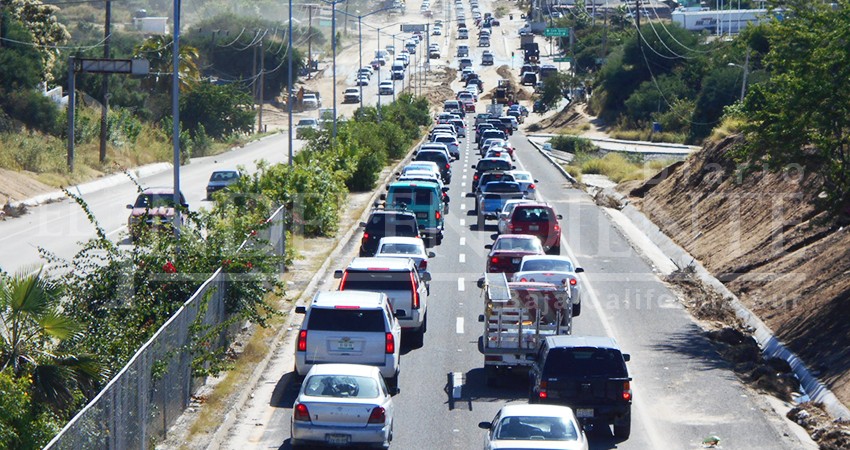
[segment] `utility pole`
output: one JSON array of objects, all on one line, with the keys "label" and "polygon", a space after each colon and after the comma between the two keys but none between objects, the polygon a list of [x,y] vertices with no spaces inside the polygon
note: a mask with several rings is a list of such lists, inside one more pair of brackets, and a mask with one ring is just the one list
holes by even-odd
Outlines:
[{"label": "utility pole", "polygon": [[259,95],[258,132],[263,133],[263,114],[264,92],[264,75],[265,71],[264,64],[264,52],[265,54],[264,45],[264,34],[259,43],[260,61],[259,88],[258,86]]},{"label": "utility pole", "polygon": [[748,74],[749,68],[749,59],[750,51],[749,47],[747,47],[745,56],[745,60],[743,68],[743,72],[742,87],[740,97],[740,101],[743,102],[745,97],[747,81]]},{"label": "utility pole", "polygon": [[[252,89],[252,97],[256,103],[258,91],[257,81],[258,77],[257,64],[257,46],[253,44],[252,49],[252,72],[253,76]],[[252,124],[252,128],[256,125]]]},{"label": "utility pole", "polygon": [[640,31],[640,18],[641,6],[641,2],[640,0],[636,0],[636,29],[638,34],[637,39],[639,49],[643,48],[642,47],[642,39]]},{"label": "utility pole", "polygon": [[[294,158],[293,141],[293,64],[293,43],[292,34],[293,30],[292,21],[292,0],[289,0],[289,16],[287,36],[288,41],[287,50],[288,65],[287,88],[288,129],[288,165],[292,167]],[[310,58],[308,55],[308,79],[311,72]],[[310,22],[312,21],[312,5],[309,6]],[[308,36],[312,37],[312,27],[308,28]]]},{"label": "utility pole", "polygon": [[[312,35],[313,37],[312,28],[313,6],[311,3],[308,7],[308,74],[307,76],[308,80],[311,79],[312,69]],[[291,22],[291,7],[290,5],[290,24]],[[291,77],[291,69],[290,71],[290,79]],[[291,25],[290,27],[290,34],[291,32]],[[291,38],[290,41],[291,44]]]},{"label": "utility pole", "polygon": [[[106,159],[107,147],[108,128],[109,88],[109,74],[105,72],[102,76],[102,100],[101,111],[99,159],[100,163],[104,163]],[[107,0],[105,3],[104,50],[102,58],[107,59],[111,58],[110,51],[111,29],[111,1]]]},{"label": "utility pole", "polygon": [[[179,102],[180,72],[179,68],[180,34],[180,22],[181,0],[174,0],[173,5],[173,12],[174,16],[173,23],[172,68],[172,122],[173,160],[173,199],[174,205],[181,205],[180,176],[180,125]],[[175,235],[179,235],[182,221],[181,207],[175,207],[174,228]]]}]

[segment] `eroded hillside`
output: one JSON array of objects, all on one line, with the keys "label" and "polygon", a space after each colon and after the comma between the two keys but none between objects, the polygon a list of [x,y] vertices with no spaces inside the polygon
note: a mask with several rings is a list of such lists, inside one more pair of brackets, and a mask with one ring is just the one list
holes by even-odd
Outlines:
[{"label": "eroded hillside", "polygon": [[739,138],[731,137],[720,142],[711,144],[684,162],[676,165],[633,191],[634,201],[649,218],[718,277],[753,311],[760,316],[789,347],[804,359],[809,367],[826,382],[845,405],[850,403],[850,261],[850,229],[839,226],[827,213],[818,213],[812,204],[818,193],[809,193],[802,188],[816,178],[792,167],[782,173],[754,173],[743,175],[727,155]]}]

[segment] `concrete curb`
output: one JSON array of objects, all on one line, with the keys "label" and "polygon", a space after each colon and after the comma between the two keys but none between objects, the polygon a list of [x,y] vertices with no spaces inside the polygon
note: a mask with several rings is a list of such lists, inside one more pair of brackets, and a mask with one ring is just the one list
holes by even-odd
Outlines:
[{"label": "concrete curb", "polygon": [[833,417],[846,419],[850,418],[850,409],[840,402],[834,394],[810,372],[801,359],[781,343],[773,334],[772,330],[759,318],[741,303],[739,299],[724,285],[709,272],[693,257],[667,236],[641,212],[632,206],[628,205],[620,211],[625,215],[680,268],[693,266],[698,277],[729,301],[737,316],[749,327],[753,330],[753,336],[760,345],[765,356],[784,359],[790,365],[805,391],[813,401],[823,403],[826,409]]},{"label": "concrete curb", "polygon": [[529,143],[536,149],[566,178],[575,185],[579,184],[578,180],[571,175],[551,156],[549,152],[543,150],[537,143],[533,142],[530,138],[532,136],[527,136]]},{"label": "concrete curb", "polygon": [[[692,151],[696,151],[700,149],[700,147],[681,144],[667,143],[644,141],[631,141],[608,138],[588,137],[587,140],[606,142],[617,144],[630,145],[652,146],[657,147],[663,147],[672,149],[676,149]],[[543,133],[536,133],[527,135],[528,138],[549,138],[557,136],[557,134]]]},{"label": "concrete curb", "polygon": [[[319,282],[326,277],[332,261],[338,260],[341,253],[350,243],[355,234],[359,231],[359,227],[351,227],[338,241],[334,248],[291,306],[287,319],[273,339],[271,345],[262,361],[257,364],[246,384],[251,388],[242,390],[235,402],[225,414],[225,418],[216,430],[207,448],[211,450],[216,450],[220,449],[224,439],[234,425],[238,415],[243,409],[255,390],[266,369],[280,347],[285,341],[295,317],[294,310],[296,305],[304,303],[305,299],[310,298],[315,294]],[[371,206],[378,198],[382,190],[382,186],[392,180],[396,171],[412,159],[411,151],[407,156],[398,163],[381,182],[369,200],[367,206],[357,222],[365,221],[371,211]],[[414,147],[418,147],[427,136],[422,137]]]},{"label": "concrete curb", "polygon": [[[773,334],[772,330],[759,318],[742,304],[738,298],[721,282],[709,272],[692,256],[666,235],[641,212],[629,204],[620,211],[662,251],[679,269],[692,265],[700,279],[729,301],[736,314],[746,325],[754,330],[753,335],[766,357],[780,358],[788,362],[808,396],[814,401],[822,403],[829,414],[835,418],[850,419],[850,409],[838,400],[834,393],[816,378],[797,355],[785,347]],[[570,175],[545,151],[530,139],[530,143],[571,182],[576,184],[576,180]]]}]

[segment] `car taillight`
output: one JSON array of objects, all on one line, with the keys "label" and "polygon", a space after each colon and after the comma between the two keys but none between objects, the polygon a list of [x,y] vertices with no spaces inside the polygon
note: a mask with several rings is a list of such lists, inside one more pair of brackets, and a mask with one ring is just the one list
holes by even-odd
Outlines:
[{"label": "car taillight", "polygon": [[369,239],[369,234],[368,232],[364,232],[363,239],[365,241]]},{"label": "car taillight", "polygon": [[418,292],[414,277],[413,272],[409,273],[412,292],[412,309],[419,309],[420,305],[419,297]]},{"label": "car taillight", "polygon": [[627,381],[623,383],[623,390],[622,397],[624,401],[631,401],[632,399],[632,393],[630,387],[630,382]]},{"label": "car taillight", "polygon": [[520,282],[527,282],[528,280],[524,277],[520,279]]},{"label": "car taillight", "polygon": [[558,233],[560,233],[561,228],[560,227],[557,223],[554,226],[554,231]]},{"label": "car taillight", "polygon": [[450,164],[447,163],[445,167],[446,169],[450,169]]},{"label": "car taillight", "polygon": [[307,330],[301,330],[299,333],[297,343],[297,350],[300,351],[306,351],[307,347]]},{"label": "car taillight", "polygon": [[537,188],[534,186],[536,185],[532,183],[532,184],[529,185],[529,189],[533,190],[533,189]]},{"label": "car taillight", "polygon": [[386,333],[385,342],[385,353],[389,354],[393,354],[395,350],[395,346],[394,337],[392,333]]},{"label": "car taillight", "polygon": [[386,419],[386,410],[382,407],[375,407],[371,412],[368,421],[369,424],[381,424],[385,423]]},{"label": "car taillight", "polygon": [[346,281],[347,279],[348,273],[346,270],[343,274],[341,281],[340,280],[339,290],[344,290]]},{"label": "car taillight", "polygon": [[477,181],[479,178],[480,177],[476,174],[473,179]]},{"label": "car taillight", "polygon": [[294,411],[294,420],[297,421],[307,421],[307,422],[311,421],[309,411],[306,405],[300,403],[295,406]]},{"label": "car taillight", "polygon": [[492,257],[491,259],[491,263],[498,263],[500,259],[498,258],[500,257]]},{"label": "car taillight", "polygon": [[420,261],[419,268],[419,270],[427,270],[427,266],[428,262],[426,259],[422,259],[424,260]]},{"label": "car taillight", "polygon": [[548,385],[547,381],[540,381],[539,386],[538,392],[538,396],[540,399],[544,399],[548,398],[548,396],[547,389]]},{"label": "car taillight", "polygon": [[436,211],[435,214],[435,219],[437,220],[441,219],[441,213],[438,211]]},{"label": "car taillight", "polygon": [[569,281],[569,283],[571,286],[575,286],[577,284],[577,280],[573,278],[572,277]]}]

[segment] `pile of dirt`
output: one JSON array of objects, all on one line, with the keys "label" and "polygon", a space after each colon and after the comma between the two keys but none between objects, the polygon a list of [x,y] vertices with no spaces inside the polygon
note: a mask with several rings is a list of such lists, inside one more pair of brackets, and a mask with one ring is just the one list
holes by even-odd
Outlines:
[{"label": "pile of dirt", "polygon": [[[526,101],[531,99],[533,95],[521,87],[509,66],[503,65],[496,69],[497,74],[503,79],[506,79],[510,81],[510,87],[508,91],[508,98],[514,101]],[[490,100],[494,97],[497,86],[493,86],[490,90],[480,96],[480,100]]]},{"label": "pile of dirt", "polygon": [[713,344],[722,358],[728,362],[741,380],[756,389],[770,393],[786,401],[792,400],[792,395],[799,390],[799,382],[788,363],[781,359],[775,358],[765,359],[750,330],[745,327],[737,317],[730,305],[729,301],[695,276],[691,267],[668,274],[665,281],[672,284],[680,293],[683,305],[699,320],[706,331],[705,335]]},{"label": "pile of dirt", "polygon": [[536,123],[535,131],[544,131],[554,133],[564,129],[577,127],[586,121],[585,117],[580,114],[575,108],[575,104],[571,103],[560,111],[549,117],[543,119]]},{"label": "pile of dirt", "polygon": [[822,404],[807,402],[799,405],[791,409],[786,415],[791,420],[798,424],[807,430],[812,438],[817,442],[820,450],[840,450],[850,448],[850,423],[844,421],[832,420],[824,410]]},{"label": "pile of dirt", "polygon": [[812,203],[818,192],[803,188],[817,181],[816,175],[793,170],[776,173],[761,172],[747,173],[735,164],[729,154],[742,142],[740,137],[733,136],[708,145],[683,163],[632,192],[631,203],[638,207],[671,238],[682,246],[719,279],[751,310],[761,318],[835,393],[846,404],[850,403],[850,322],[846,318],[850,303],[850,231],[835,224],[831,216],[816,209]]}]

